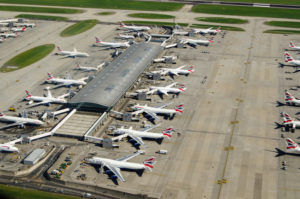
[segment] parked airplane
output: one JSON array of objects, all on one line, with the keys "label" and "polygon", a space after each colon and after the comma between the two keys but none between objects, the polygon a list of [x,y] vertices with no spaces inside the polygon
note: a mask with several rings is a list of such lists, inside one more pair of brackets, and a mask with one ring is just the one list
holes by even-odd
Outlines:
[{"label": "parked airplane", "polygon": [[17,28],[11,28],[11,31],[14,32],[24,32],[26,29],[26,27],[19,27],[21,28],[15,27]]},{"label": "parked airplane", "polygon": [[288,138],[286,138],[286,142],[287,148],[286,146],[287,152],[300,152],[300,148],[297,143],[295,143],[292,139]]},{"label": "parked airplane", "polygon": [[79,64],[76,65],[78,66],[74,69],[79,70],[81,70],[87,72],[93,71],[97,71],[102,68],[105,63],[103,63],[95,67],[86,67],[82,66]]},{"label": "parked airplane", "polygon": [[177,106],[173,109],[167,109],[163,108],[170,104],[167,104],[155,107],[150,107],[147,105],[140,105],[138,104],[131,107],[135,110],[137,110],[132,113],[132,115],[137,115],[143,113],[145,113],[152,117],[152,118],[157,120],[160,121],[160,120],[157,115],[168,115],[171,120],[177,113],[181,114],[183,111],[183,106],[182,104]]},{"label": "parked airplane", "polygon": [[292,127],[292,129],[297,129],[295,128],[300,127],[300,121],[296,121],[292,119],[294,118],[290,117],[290,115],[284,112],[281,113],[281,114],[283,118],[284,122],[283,120],[283,125],[285,126]]},{"label": "parked airplane", "polygon": [[188,36],[189,34],[189,32],[185,31],[180,31],[177,29],[175,29],[171,32],[175,35],[176,35]]},{"label": "parked airplane", "polygon": [[68,57],[74,57],[72,58],[79,57],[88,57],[89,55],[88,53],[82,52],[78,52],[76,48],[75,47],[73,51],[64,51],[59,47],[57,47],[58,51],[59,52],[55,54],[60,55],[66,56],[65,55]]},{"label": "parked airplane", "polygon": [[118,37],[121,39],[134,39],[135,37],[133,35],[123,34],[118,34]]},{"label": "parked airplane", "polygon": [[149,95],[151,94],[158,93],[156,94],[160,95],[164,94],[168,96],[168,93],[176,94],[179,95],[180,93],[185,91],[187,89],[182,85],[178,88],[174,88],[174,86],[178,83],[174,82],[176,83],[173,83],[167,86],[163,87],[150,86],[148,92],[145,93]]},{"label": "parked airplane", "polygon": [[14,147],[14,145],[7,143],[3,144],[0,144],[0,152],[18,152],[19,151],[17,147]]},{"label": "parked airplane", "polygon": [[0,23],[5,23],[14,22],[18,22],[19,19],[15,18],[12,19],[0,20]]},{"label": "parked airplane", "polygon": [[150,73],[158,73],[162,75],[166,75],[168,74],[170,75],[174,75],[178,76],[180,75],[184,75],[188,76],[190,74],[194,72],[194,66],[189,67],[189,69],[182,69],[187,66],[186,65],[182,66],[181,66],[175,69],[169,68],[161,68],[161,70],[159,71],[153,71]]},{"label": "parked airplane", "polygon": [[[126,129],[123,127],[114,130],[114,135],[121,135],[117,137],[117,140],[120,140],[124,138],[125,137],[131,137],[137,144],[138,145],[142,145],[140,146],[146,147],[143,141],[142,140],[143,138],[154,139],[161,139],[166,138],[170,139],[171,136],[174,130],[172,128],[168,128],[166,129],[161,133],[156,133],[148,132],[153,128],[149,128],[145,130],[133,130],[131,126],[127,129]],[[153,127],[155,128],[156,126]]]},{"label": "parked airplane", "polygon": [[295,44],[293,42],[289,42],[289,47],[294,50],[300,50],[300,46],[293,45]]},{"label": "parked airplane", "polygon": [[300,100],[296,98],[286,90],[285,93],[285,101],[287,105],[300,105]]},{"label": "parked airplane", "polygon": [[16,33],[1,33],[0,36],[1,37],[7,38],[11,37],[15,37],[14,38],[18,36],[18,34]]},{"label": "parked airplane", "polygon": [[32,119],[27,117],[27,114],[25,110],[24,113],[22,117],[8,116],[7,116],[0,112],[0,121],[5,122],[12,122],[12,124],[10,124],[0,128],[0,129],[4,129],[16,126],[22,127],[23,129],[25,124],[36,125],[42,125],[43,123],[43,122],[37,119]]},{"label": "parked airplane", "polygon": [[184,44],[187,44],[195,48],[196,48],[197,45],[203,45],[208,46],[210,42],[211,44],[213,41],[211,39],[209,40],[193,39],[189,39],[183,38],[180,42]]},{"label": "parked airplane", "polygon": [[216,28],[218,29],[213,30],[212,27],[211,28],[205,29],[193,29],[191,30],[195,33],[199,33],[204,35],[207,34],[211,34],[215,35],[220,32],[221,32],[221,27]]},{"label": "parked airplane", "polygon": [[151,29],[150,27],[146,26],[136,26],[134,25],[130,26],[126,25],[123,23],[121,23],[120,27],[124,29],[127,29],[131,31],[137,31],[135,32],[142,31],[147,31]]},{"label": "parked airplane", "polygon": [[59,84],[51,89],[60,87],[65,86],[69,87],[73,85],[77,86],[81,85],[85,85],[88,84],[84,81],[90,77],[86,77],[76,80],[72,79],[69,74],[68,79],[60,78],[56,78],[49,73],[48,74],[48,79],[44,82],[52,84]]},{"label": "parked airplane", "polygon": [[293,66],[300,66],[300,60],[296,60],[287,52],[286,51],[284,55],[285,57],[285,62],[292,65]]},{"label": "parked airplane", "polygon": [[107,170],[104,172],[109,175],[113,174],[112,175],[111,178],[118,178],[120,181],[125,182],[125,180],[122,175],[121,173],[121,169],[132,170],[143,170],[152,171],[153,166],[155,163],[155,159],[156,158],[152,157],[146,160],[141,164],[139,163],[135,163],[127,162],[127,161],[140,154],[140,151],[125,157],[114,160],[106,158],[95,157],[88,159],[87,160],[88,163],[101,166],[102,171],[104,171],[104,166]]},{"label": "parked airplane", "polygon": [[[29,91],[26,90],[26,97],[24,99],[28,101],[29,101],[30,107],[41,105],[50,105],[51,103],[55,103],[62,104],[67,103],[67,100],[63,99],[68,96],[69,96],[70,93],[65,94],[60,96],[56,98],[52,96],[51,91],[50,92],[49,87],[47,87],[48,94],[47,97],[41,96],[34,96],[30,95]],[[33,102],[37,102],[39,103],[30,104]]]},{"label": "parked airplane", "polygon": [[130,46],[129,42],[123,42],[125,43],[119,42],[104,42],[100,40],[100,39],[96,37],[96,41],[95,45],[100,44],[100,46],[111,48],[125,48],[130,47]]}]

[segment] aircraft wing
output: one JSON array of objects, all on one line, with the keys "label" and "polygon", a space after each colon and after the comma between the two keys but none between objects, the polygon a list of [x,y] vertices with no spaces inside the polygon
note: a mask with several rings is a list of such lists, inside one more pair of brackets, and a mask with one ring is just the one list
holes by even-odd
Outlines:
[{"label": "aircraft wing", "polygon": [[170,88],[176,85],[178,83],[176,82],[175,82],[171,84],[165,87]]},{"label": "aircraft wing", "polygon": [[182,69],[187,66],[185,65],[181,66],[176,69],[178,70]]},{"label": "aircraft wing", "polygon": [[120,135],[116,137],[114,137],[113,136],[112,141],[118,141],[128,136],[128,134],[126,133],[121,135]]},{"label": "aircraft wing", "polygon": [[188,46],[189,45],[194,48],[198,47],[197,46],[197,43],[192,42],[188,42]]},{"label": "aircraft wing", "polygon": [[158,119],[156,120],[160,121],[159,117],[156,117],[158,116],[154,113],[146,110],[143,111],[155,119]]},{"label": "aircraft wing", "polygon": [[28,107],[28,108],[37,106],[45,104],[50,103],[50,101],[41,101],[43,102],[34,103],[29,106]]},{"label": "aircraft wing", "polygon": [[118,177],[118,179],[122,181],[123,182],[125,182],[125,180],[122,175],[120,169],[121,168],[114,167],[108,164],[107,164],[103,165],[103,166],[107,167],[110,171],[114,173],[114,175]]},{"label": "aircraft wing", "polygon": [[143,132],[147,132],[159,126],[160,126],[160,124],[156,124],[158,125],[152,126],[144,130]]},{"label": "aircraft wing", "polygon": [[129,136],[142,146],[145,147],[145,145],[141,138],[136,136],[130,135]]},{"label": "aircraft wing", "polygon": [[126,162],[128,160],[132,159],[132,158],[137,156],[141,154],[138,152],[136,152],[132,154],[121,158],[117,159],[117,161],[122,161]]},{"label": "aircraft wing", "polygon": [[0,128],[0,130],[10,128],[16,126],[18,126],[26,124],[26,122],[15,122],[17,123],[13,123]]},{"label": "aircraft wing", "polygon": [[158,90],[159,92],[168,96],[168,92],[164,90]]},{"label": "aircraft wing", "polygon": [[154,107],[157,108],[163,108],[170,105],[171,104],[173,103],[172,102],[158,106]]}]

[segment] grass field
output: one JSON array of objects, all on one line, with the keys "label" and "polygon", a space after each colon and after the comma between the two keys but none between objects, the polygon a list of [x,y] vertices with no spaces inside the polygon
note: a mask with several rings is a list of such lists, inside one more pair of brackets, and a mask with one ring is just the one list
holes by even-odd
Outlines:
[{"label": "grass field", "polygon": [[180,3],[162,2],[139,1],[129,0],[71,0],[73,1],[67,0],[13,0],[0,0],[0,3],[5,3],[24,4],[43,5],[60,6],[77,7],[96,8],[117,9],[140,10],[146,10],[155,11],[153,10],[162,11],[172,11],[180,9],[180,8],[184,5]]},{"label": "grass field", "polygon": [[48,192],[40,191],[29,189],[25,189],[13,186],[1,185],[0,186],[0,194],[1,198],[8,199],[59,199],[80,199],[80,197],[77,197],[60,194],[52,193]]},{"label": "grass field", "polygon": [[267,25],[272,26],[284,27],[293,28],[300,28],[300,22],[284,21],[268,21],[264,23]]},{"label": "grass field", "polygon": [[233,18],[215,17],[199,17],[195,18],[195,20],[207,22],[219,23],[234,24],[243,24],[248,23],[248,20],[239,19]]},{"label": "grass field", "polygon": [[154,19],[171,19],[175,18],[175,17],[171,15],[161,14],[144,13],[134,13],[132,14],[128,14],[129,17],[139,18]]},{"label": "grass field", "polygon": [[259,3],[274,4],[281,4],[296,5],[300,5],[300,1],[298,0],[221,0],[225,2],[227,1],[228,2],[240,2],[255,3]]},{"label": "grass field", "polygon": [[66,37],[76,35],[86,31],[92,28],[96,25],[98,21],[96,20],[85,20],[80,22],[79,22],[68,27],[62,31],[60,35],[63,37]]},{"label": "grass field", "polygon": [[98,15],[103,15],[101,16],[106,15],[112,15],[116,13],[112,11],[107,11],[105,12],[99,12]]},{"label": "grass field", "polygon": [[253,7],[233,6],[229,6],[209,5],[197,5],[192,8],[193,13],[194,12],[200,13],[215,14],[228,15],[249,16],[263,17],[280,18],[300,19],[300,11],[297,9],[290,9],[270,8]]},{"label": "grass field", "polygon": [[57,8],[38,7],[21,6],[0,6],[0,11],[9,11],[24,12],[28,12],[45,13],[55,13],[66,14],[81,13],[82,11],[77,9],[73,9]]},{"label": "grass field", "polygon": [[55,46],[54,44],[47,44],[39,46],[38,46],[21,53],[11,59],[4,64],[0,69],[1,72],[9,72],[23,68],[32,64],[40,60],[45,57],[50,53],[51,53]]},{"label": "grass field", "polygon": [[192,26],[190,27],[195,28],[208,28],[213,27],[211,28],[215,29],[219,27],[221,27],[221,30],[236,31],[245,31],[244,29],[237,27],[227,26],[215,25],[199,24],[192,24]]},{"label": "grass field", "polygon": [[19,18],[24,18],[29,19],[40,20],[44,20],[59,21],[65,21],[69,19],[65,17],[56,16],[40,15],[25,14],[21,14],[14,17]]},{"label": "grass field", "polygon": [[188,26],[188,24],[186,23],[177,23],[175,24],[171,22],[164,22],[148,21],[123,21],[123,23],[131,25],[131,24],[138,25],[153,25],[162,26],[164,25],[169,26],[173,26],[177,24],[181,26]]},{"label": "grass field", "polygon": [[280,34],[300,34],[300,30],[283,30],[277,29],[273,29],[271,30],[267,30],[263,32],[265,33]]}]

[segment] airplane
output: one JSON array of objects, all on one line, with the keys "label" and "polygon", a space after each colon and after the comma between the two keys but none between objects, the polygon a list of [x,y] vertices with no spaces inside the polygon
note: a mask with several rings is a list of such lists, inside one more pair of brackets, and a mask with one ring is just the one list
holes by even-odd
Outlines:
[{"label": "airplane", "polygon": [[159,95],[164,94],[168,96],[168,93],[172,93],[178,95],[182,92],[183,92],[187,89],[182,85],[178,88],[172,88],[178,83],[174,82],[176,83],[173,83],[167,86],[163,87],[150,86],[149,89],[149,91],[145,93],[148,95],[154,94],[155,92]]},{"label": "airplane", "polygon": [[283,120],[283,125],[288,127],[292,127],[293,131],[298,127],[300,127],[300,121],[296,121],[292,119],[294,118],[289,117],[291,116],[284,112],[280,114],[282,115],[284,122]]},{"label": "airplane", "polygon": [[25,123],[26,124],[35,125],[41,125],[45,123],[37,119],[28,118],[26,111],[25,110],[22,117],[8,116],[7,116],[0,112],[0,121],[5,122],[13,122],[13,123],[0,128],[0,130],[2,129],[11,128],[9,127],[20,126],[18,127],[24,128]]},{"label": "airplane", "polygon": [[175,131],[171,128],[169,128],[165,129],[162,133],[156,133],[148,132],[152,129],[156,127],[155,125],[154,127],[143,130],[142,131],[138,130],[133,130],[131,126],[127,129],[126,129],[123,127],[114,130],[113,134],[116,135],[121,135],[116,138],[119,140],[123,139],[125,137],[131,137],[137,144],[138,145],[142,145],[140,146],[146,147],[143,141],[142,140],[143,138],[154,139],[162,139],[166,138],[170,139],[171,136],[173,131]]},{"label": "airplane", "polygon": [[0,144],[0,152],[11,152],[9,153],[14,152],[19,152],[18,148],[16,147],[14,147],[14,145],[7,143],[3,144]]},{"label": "airplane", "polygon": [[44,82],[52,84],[59,84],[51,89],[60,87],[65,86],[69,87],[73,85],[77,86],[81,85],[85,85],[88,84],[84,81],[90,77],[86,77],[76,80],[72,79],[69,74],[68,79],[60,78],[56,78],[49,73],[48,74],[48,79]]},{"label": "airplane", "polygon": [[296,60],[287,52],[284,53],[285,58],[285,62],[292,65],[293,66],[300,66],[300,60]]},{"label": "airplane", "polygon": [[96,67],[86,67],[82,66],[79,64],[76,65],[78,66],[74,69],[78,70],[81,70],[87,72],[93,71],[97,71],[101,68],[102,68],[105,63],[103,63],[101,64]]},{"label": "airplane", "polygon": [[122,175],[121,173],[121,169],[132,170],[146,170],[151,172],[154,164],[156,162],[154,157],[152,157],[144,161],[142,164],[138,163],[126,162],[129,160],[139,155],[142,152],[137,152],[127,156],[114,160],[106,158],[96,157],[92,157],[94,158],[87,159],[87,162],[94,165],[99,165],[101,166],[101,170],[104,171],[104,167],[108,169],[104,172],[109,175],[113,174],[112,175],[111,178],[114,179],[114,178],[118,178],[121,182],[125,182],[125,180]]},{"label": "airplane", "polygon": [[300,152],[300,148],[297,143],[295,143],[292,139],[288,138],[286,138],[286,142],[287,148],[286,146],[287,152]]},{"label": "airplane", "polygon": [[219,27],[215,30],[212,29],[212,26],[211,28],[205,29],[193,29],[191,30],[195,33],[199,33],[204,35],[207,34],[211,34],[215,35],[220,32],[221,32],[221,27]]},{"label": "airplane", "polygon": [[118,37],[121,39],[134,39],[135,37],[133,35],[123,34],[118,34]]},{"label": "airplane", "polygon": [[150,27],[146,26],[136,26],[134,25],[130,26],[126,25],[123,23],[121,23],[120,26],[121,28],[130,30],[131,31],[137,31],[135,32],[142,31],[147,31],[151,29]]},{"label": "airplane", "polygon": [[289,43],[289,47],[294,50],[300,50],[300,46],[298,46],[294,45],[294,43],[290,41]]},{"label": "airplane", "polygon": [[99,39],[100,38],[95,37],[96,39],[96,43],[94,45],[100,44],[100,46],[111,48],[125,48],[130,47],[130,46],[129,42],[123,42],[125,43],[119,42],[104,42]]},{"label": "airplane", "polygon": [[168,106],[170,104],[167,104],[155,107],[151,107],[147,105],[141,105],[137,104],[137,105],[132,106],[132,109],[137,111],[132,112],[132,115],[137,115],[143,113],[145,113],[151,116],[152,118],[157,120],[160,121],[160,120],[157,116],[157,114],[162,115],[168,115],[171,120],[177,113],[181,114],[183,111],[183,104],[181,104],[177,106],[176,105],[174,109],[165,109],[164,107]]},{"label": "airplane", "polygon": [[182,66],[181,66],[175,69],[169,68],[161,68],[161,70],[157,71],[153,71],[150,73],[158,73],[162,75],[167,75],[167,74],[171,75],[175,75],[177,76],[181,75],[185,75],[187,76],[192,73],[194,72],[194,66],[189,67],[189,69],[182,69],[187,66],[186,65]]},{"label": "airplane", "polygon": [[0,20],[0,23],[5,23],[14,22],[18,22],[19,19],[15,18],[12,19]]},{"label": "airplane", "polygon": [[[70,94],[68,93],[63,95],[56,98],[52,96],[51,91],[50,93],[49,87],[45,88],[47,89],[48,93],[47,97],[41,96],[34,96],[30,95],[29,91],[26,90],[26,97],[24,99],[28,101],[29,101],[30,107],[41,105],[48,105],[48,106],[52,103],[64,104],[68,102],[64,98]],[[33,102],[37,102],[39,103],[30,104]]]},{"label": "airplane", "polygon": [[57,47],[58,51],[59,52],[55,54],[60,55],[64,55],[62,56],[66,55],[68,57],[73,57],[71,58],[80,57],[89,57],[89,54],[84,52],[78,52],[76,48],[75,47],[73,51],[64,51],[59,47]]},{"label": "airplane", "polygon": [[211,43],[214,41],[210,39],[210,40],[193,39],[188,39],[184,38],[183,40],[182,38],[180,42],[184,43],[182,44],[186,44],[190,45],[195,48],[197,45],[203,45],[208,46],[210,42]]},{"label": "airplane", "polygon": [[11,31],[14,32],[24,32],[26,29],[26,27],[22,27],[18,28],[19,27],[15,28],[11,28]]},{"label": "airplane", "polygon": [[11,37],[15,37],[14,38],[18,36],[18,34],[16,33],[1,33],[0,36],[1,37],[7,38]]},{"label": "airplane", "polygon": [[300,105],[300,100],[296,98],[286,90],[285,91],[285,101],[287,105]]}]

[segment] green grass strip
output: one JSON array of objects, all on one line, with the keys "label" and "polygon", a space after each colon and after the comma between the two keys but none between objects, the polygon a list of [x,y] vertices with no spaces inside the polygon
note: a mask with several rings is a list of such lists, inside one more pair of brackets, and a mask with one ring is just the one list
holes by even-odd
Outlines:
[{"label": "green grass strip", "polygon": [[296,28],[300,28],[300,22],[286,21],[269,21],[265,22],[266,25],[273,26],[281,27]]},{"label": "green grass strip", "polygon": [[267,30],[263,32],[265,33],[280,34],[300,34],[300,31],[298,30],[283,30],[277,29],[273,29],[271,30]]},{"label": "green grass strip", "polygon": [[171,22],[164,22],[148,21],[123,21],[123,23],[130,25],[132,24],[137,25],[153,25],[162,26],[164,25],[169,26],[173,26],[177,24],[178,25],[183,26],[188,26],[188,23],[176,23],[176,24]]},{"label": "green grass strip", "polygon": [[112,11],[111,12],[107,11],[108,12],[99,12],[98,15],[105,15],[103,16],[108,15],[112,15],[116,13]]},{"label": "green grass strip", "polygon": [[141,18],[152,19],[171,19],[175,18],[175,17],[171,15],[161,14],[144,13],[134,13],[132,14],[128,14],[129,17]]},{"label": "green grass strip", "polygon": [[278,4],[295,5],[300,5],[300,1],[298,0],[223,0],[221,1],[228,2],[240,2],[253,3],[257,3],[274,4]]},{"label": "green grass strip", "polygon": [[221,27],[221,30],[236,31],[246,31],[243,29],[238,27],[226,26],[217,25],[203,24],[192,24],[192,26],[190,27],[195,28],[209,28],[213,27],[211,28],[215,29],[219,27]]},{"label": "green grass strip", "polygon": [[13,186],[1,185],[0,186],[0,191],[2,198],[11,199],[38,199],[36,198],[43,199],[80,199],[80,197],[77,197],[60,194],[53,193],[41,191],[30,189],[26,189]]},{"label": "green grass strip", "polygon": [[72,25],[68,27],[64,30],[62,31],[60,35],[63,37],[66,37],[76,35],[86,31],[94,27],[98,22],[98,21],[94,19],[95,20],[87,20],[81,21]]},{"label": "green grass strip", "polygon": [[65,17],[56,16],[40,15],[23,14],[22,14],[18,15],[17,14],[16,18],[23,18],[37,20],[44,20],[59,21],[66,21],[69,19]]},{"label": "green grass strip", "polygon": [[248,16],[260,17],[281,18],[300,19],[300,11],[297,9],[291,9],[271,8],[252,7],[234,6],[230,6],[210,5],[197,5],[192,8],[192,12],[203,13],[214,14],[227,15]]},{"label": "green grass strip", "polygon": [[243,24],[248,23],[248,20],[239,19],[233,18],[215,17],[199,17],[195,18],[195,20],[207,22],[219,23],[234,24]]},{"label": "green grass strip", "polygon": [[2,72],[9,72],[23,68],[32,64],[42,59],[48,55],[50,53],[51,53],[55,46],[54,44],[44,44],[46,45],[41,45],[28,50],[19,54],[8,61],[0,68],[1,73]]},{"label": "green grass strip", "polygon": [[124,0],[25,0],[0,0],[0,3],[4,3],[25,4],[42,5],[59,6],[78,7],[93,8],[116,9],[136,10],[155,11],[172,11],[179,10],[184,4],[180,3],[166,2],[161,2],[153,1],[155,2],[147,1]]},{"label": "green grass strip", "polygon": [[81,13],[82,11],[77,9],[73,9],[57,8],[38,7],[23,6],[0,6],[0,11],[7,11],[24,12],[28,12],[45,13],[53,13],[68,14]]}]

